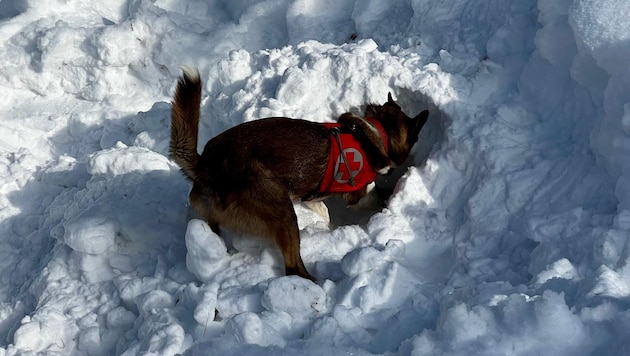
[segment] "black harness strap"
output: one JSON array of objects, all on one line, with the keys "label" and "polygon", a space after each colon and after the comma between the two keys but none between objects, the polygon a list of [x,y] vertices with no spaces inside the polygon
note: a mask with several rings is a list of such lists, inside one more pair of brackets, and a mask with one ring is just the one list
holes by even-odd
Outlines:
[{"label": "black harness strap", "polygon": [[354,187],[356,184],[355,179],[358,172],[353,172],[350,167],[347,161],[346,154],[341,143],[340,132],[339,128],[332,128],[331,130],[332,132],[333,137],[334,136],[338,146],[342,160],[347,170],[350,177],[348,181],[349,185]]}]

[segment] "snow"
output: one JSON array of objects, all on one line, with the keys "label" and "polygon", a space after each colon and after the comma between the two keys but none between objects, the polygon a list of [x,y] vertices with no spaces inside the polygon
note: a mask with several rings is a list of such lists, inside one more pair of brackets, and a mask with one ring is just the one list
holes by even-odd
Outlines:
[{"label": "snow", "polygon": [[[630,3],[624,0],[463,0],[329,1],[301,0],[179,1],[1,0],[0,5],[0,273],[0,355],[36,354],[115,355],[155,354],[322,355],[499,355],[624,355],[630,353],[630,160]],[[427,107],[431,112],[409,167],[398,170],[399,179],[381,178],[377,183],[394,191],[383,211],[353,211],[330,201],[331,226],[311,209],[296,204],[305,264],[319,283],[285,275],[280,254],[271,243],[256,237],[214,232],[186,206],[190,185],[167,158],[171,95],[182,65],[198,66],[204,85],[199,145],[233,125],[269,116],[286,116],[324,122],[369,102],[383,103],[389,91],[410,116]]]}]

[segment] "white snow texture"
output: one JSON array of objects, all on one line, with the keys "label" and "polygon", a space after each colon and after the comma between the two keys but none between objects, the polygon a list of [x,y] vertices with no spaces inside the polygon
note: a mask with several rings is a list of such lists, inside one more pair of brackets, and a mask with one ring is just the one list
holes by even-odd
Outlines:
[{"label": "white snow texture", "polygon": [[[0,299],[0,355],[295,355],[629,355],[630,349],[630,2],[626,0],[129,0],[0,0]],[[427,107],[431,114],[413,151],[414,160],[398,182],[384,181],[395,190],[385,209],[365,218],[361,212],[330,208],[333,222],[341,211],[348,222],[329,225],[310,210],[296,204],[305,266],[319,279],[317,284],[285,273],[278,249],[263,239],[229,233],[215,235],[186,205],[190,185],[168,158],[171,95],[182,65],[198,66],[204,84],[199,144],[237,124],[273,115],[324,122],[369,103],[383,104],[389,91],[410,116]]]}]

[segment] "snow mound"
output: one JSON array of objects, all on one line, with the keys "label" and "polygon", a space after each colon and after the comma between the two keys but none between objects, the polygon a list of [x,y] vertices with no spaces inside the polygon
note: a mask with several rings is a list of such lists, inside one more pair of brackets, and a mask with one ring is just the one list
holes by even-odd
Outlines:
[{"label": "snow mound", "polygon": [[[630,4],[623,0],[354,1],[275,0],[209,1],[28,1],[0,1],[0,118],[0,341],[0,354],[15,355],[27,353],[99,355],[172,354],[306,355],[339,354],[373,355],[551,354],[555,355],[624,354],[629,349],[630,247],[630,68]],[[393,192],[382,211],[363,214],[330,204],[331,221],[354,220],[348,225],[329,224],[311,209],[296,204],[303,260],[319,283],[285,275],[281,255],[269,241],[224,231],[218,236],[186,206],[190,185],[167,158],[171,94],[182,64],[197,66],[204,82],[199,145],[232,126],[270,116],[285,116],[326,123],[345,111],[360,112],[367,103],[383,104],[389,91],[410,116],[428,107],[431,113],[408,166],[400,167],[395,176],[379,178],[378,192]]]}]

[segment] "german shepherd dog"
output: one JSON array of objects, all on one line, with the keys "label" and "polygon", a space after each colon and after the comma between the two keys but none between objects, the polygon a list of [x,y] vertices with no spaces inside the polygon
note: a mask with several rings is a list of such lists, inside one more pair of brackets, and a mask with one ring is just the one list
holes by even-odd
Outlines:
[{"label": "german shepherd dog", "polygon": [[[183,74],[178,81],[172,104],[170,156],[181,168],[184,174],[193,184],[189,197],[189,202],[194,211],[207,221],[212,230],[219,235],[219,226],[240,233],[266,237],[274,240],[283,255],[286,275],[296,275],[315,281],[314,277],[307,272],[300,254],[300,237],[293,201],[314,199],[318,201],[331,194],[319,189],[329,162],[330,150],[341,141],[331,138],[331,129],[323,124],[296,119],[274,117],[243,123],[224,132],[208,141],[200,156],[197,149],[202,84],[197,69],[183,67]],[[426,110],[413,118],[406,116],[388,93],[388,101],[383,105],[367,105],[365,119],[346,113],[337,120],[344,130],[349,131],[354,139],[358,141],[373,172],[385,173],[406,160],[429,114]],[[364,183],[343,196],[349,205],[355,204],[368,192]]]}]

